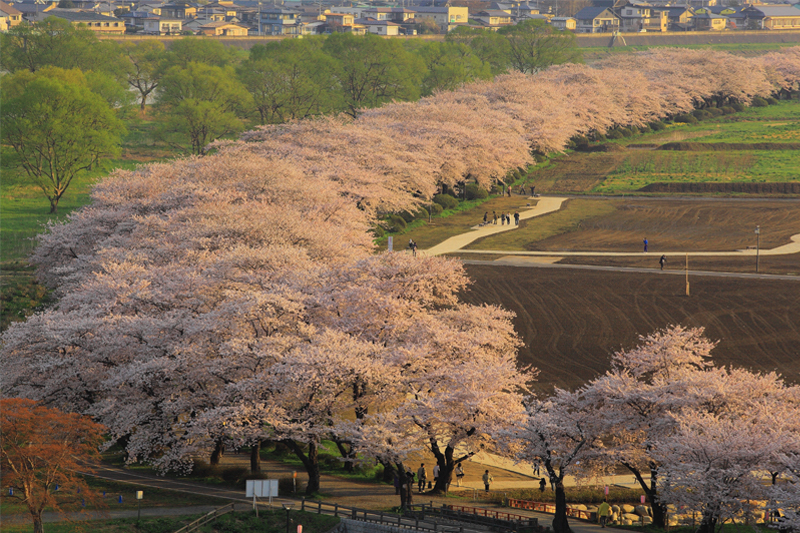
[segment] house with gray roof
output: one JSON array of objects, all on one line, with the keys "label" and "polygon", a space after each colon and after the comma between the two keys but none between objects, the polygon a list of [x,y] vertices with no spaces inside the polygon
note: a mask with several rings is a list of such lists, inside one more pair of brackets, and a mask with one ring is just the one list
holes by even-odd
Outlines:
[{"label": "house with gray roof", "polygon": [[582,33],[601,33],[619,31],[620,27],[620,19],[610,8],[589,6],[583,8],[574,15],[576,21],[576,31]]}]

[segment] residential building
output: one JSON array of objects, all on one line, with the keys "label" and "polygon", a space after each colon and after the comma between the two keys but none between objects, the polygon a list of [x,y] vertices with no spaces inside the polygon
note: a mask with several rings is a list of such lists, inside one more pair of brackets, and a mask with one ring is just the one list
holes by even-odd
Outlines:
[{"label": "residential building", "polygon": [[235,36],[248,36],[249,27],[236,23],[221,21],[212,21],[200,26],[199,31],[202,34],[208,36],[226,36],[230,37]]},{"label": "residential building", "polygon": [[301,33],[300,27],[301,23],[300,15],[297,10],[274,6],[261,9],[261,24],[262,32],[267,35],[296,35]]},{"label": "residential building", "polygon": [[508,26],[513,24],[512,15],[506,11],[496,10],[483,10],[473,15],[473,19],[480,21],[483,26],[490,29],[496,30],[504,26]]},{"label": "residential building", "polygon": [[757,29],[773,30],[800,30],[800,9],[789,5],[753,5],[741,11],[748,21],[756,21],[755,25]]},{"label": "residential building", "polygon": [[666,12],[667,18],[667,29],[670,31],[687,31],[692,27],[691,18],[694,16],[694,12],[690,6],[686,5],[680,6],[672,6],[654,7],[654,10]]},{"label": "residential building", "polygon": [[550,19],[552,27],[559,30],[564,30],[575,31],[577,28],[577,20],[572,17],[554,17]]},{"label": "residential building", "polygon": [[152,16],[142,19],[143,26],[142,28],[144,33],[154,35],[179,35],[182,31],[182,19],[172,19],[165,17],[157,17]]},{"label": "residential building", "polygon": [[22,12],[13,6],[1,1],[0,2],[0,31],[5,31],[18,25],[22,22]]},{"label": "residential building", "polygon": [[467,7],[454,7],[417,7],[410,9],[414,14],[415,21],[418,23],[427,20],[431,20],[438,25],[442,33],[446,33],[460,26],[468,24],[469,14]]},{"label": "residential building", "polygon": [[162,15],[169,18],[182,19],[189,19],[197,16],[197,9],[195,5],[187,2],[176,2],[169,4],[164,4],[161,8]]},{"label": "residential building", "polygon": [[700,31],[720,31],[726,29],[727,25],[727,18],[723,15],[719,15],[709,12],[705,12],[701,13],[696,13],[692,20],[695,30]]},{"label": "residential building", "polygon": [[23,3],[15,3],[13,7],[22,13],[22,19],[29,21],[37,21],[42,20],[47,17],[42,17],[41,14],[49,12],[57,8],[57,2],[52,2],[44,4],[40,4],[25,2]]},{"label": "residential building", "polygon": [[363,18],[361,19],[356,19],[354,23],[365,27],[367,32],[384,36],[396,36],[400,34],[401,25],[397,23],[386,20],[378,20],[370,18]]},{"label": "residential building", "polygon": [[620,19],[610,8],[600,7],[585,7],[575,14],[576,24],[576,31],[584,33],[602,33],[619,31],[620,27]]},{"label": "residential building", "polygon": [[655,10],[653,6],[645,3],[634,3],[632,2],[617,8],[617,13],[621,20],[620,30],[624,32],[637,32],[648,31],[663,32],[667,31],[668,21],[668,16],[667,12]]},{"label": "residential building", "polygon": [[124,20],[114,17],[109,17],[90,12],[77,11],[60,9],[53,9],[46,12],[39,13],[35,21],[38,22],[52,16],[69,21],[72,25],[77,27],[81,25],[94,32],[101,33],[123,34],[126,30]]}]

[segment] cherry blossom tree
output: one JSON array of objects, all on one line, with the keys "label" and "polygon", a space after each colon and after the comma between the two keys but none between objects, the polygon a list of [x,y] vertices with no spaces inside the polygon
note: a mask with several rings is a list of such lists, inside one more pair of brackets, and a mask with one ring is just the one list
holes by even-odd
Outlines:
[{"label": "cherry blossom tree", "polygon": [[540,461],[554,490],[556,507],[552,525],[555,533],[568,533],[572,531],[568,522],[564,478],[567,473],[578,473],[589,470],[587,462],[593,462],[598,450],[603,448],[602,436],[605,428],[591,406],[592,399],[581,391],[573,393],[557,388],[553,396],[544,400],[533,398],[528,400],[526,420],[514,429],[505,432],[505,446],[518,460],[527,462]]}]

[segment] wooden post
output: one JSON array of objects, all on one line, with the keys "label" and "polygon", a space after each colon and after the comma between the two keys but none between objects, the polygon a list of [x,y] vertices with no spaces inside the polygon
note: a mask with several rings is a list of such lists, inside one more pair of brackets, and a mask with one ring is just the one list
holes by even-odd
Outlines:
[{"label": "wooden post", "polygon": [[686,254],[685,271],[685,275],[686,277],[685,282],[686,288],[685,286],[686,296],[690,296],[689,272],[688,265],[688,253]]}]

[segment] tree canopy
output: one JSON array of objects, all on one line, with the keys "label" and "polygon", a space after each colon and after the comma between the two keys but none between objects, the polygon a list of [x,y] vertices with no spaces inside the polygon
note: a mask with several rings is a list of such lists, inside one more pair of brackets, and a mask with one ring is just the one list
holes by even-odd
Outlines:
[{"label": "tree canopy", "polygon": [[108,96],[113,99],[120,95],[103,83],[107,78],[86,76],[78,70],[64,70],[53,67],[44,67],[36,72],[20,71],[1,80],[4,101],[0,114],[2,118],[2,142],[14,149],[20,165],[35,184],[50,201],[50,213],[55,213],[60,200],[76,176],[96,164],[102,156],[118,153],[121,135],[125,133],[125,127],[109,104],[99,94],[93,93],[89,85],[109,89]]}]

